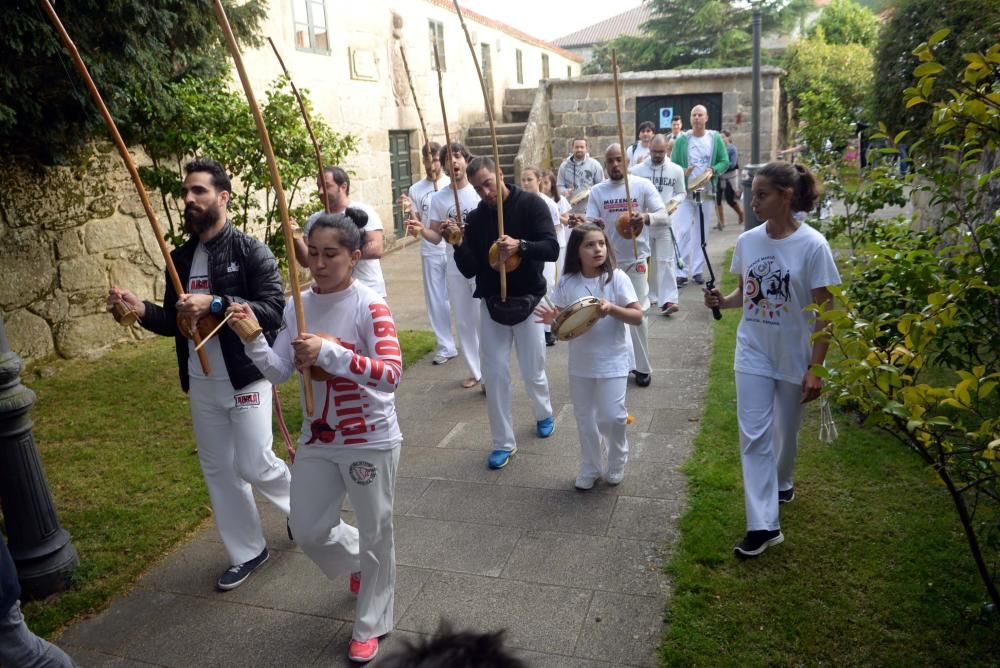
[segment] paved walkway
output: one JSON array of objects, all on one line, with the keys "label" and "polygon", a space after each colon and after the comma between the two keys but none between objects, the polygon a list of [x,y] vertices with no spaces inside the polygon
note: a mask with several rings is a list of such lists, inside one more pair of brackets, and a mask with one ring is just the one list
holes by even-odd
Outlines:
[{"label": "paved walkway", "polygon": [[[700,289],[689,287],[681,291],[681,311],[672,317],[649,316],[654,384],[646,389],[630,384],[627,405],[636,422],[629,429],[631,453],[624,483],[614,488],[602,483],[586,494],[573,490],[579,446],[569,398],[566,343],[549,348],[548,371],[557,430],[548,440],[535,437],[533,417],[519,380],[515,380],[514,408],[519,454],[503,471],[488,471],[485,459],[490,448],[483,395],[459,387],[466,371],[459,359],[439,368],[426,359],[407,370],[396,399],[405,440],[400,461],[395,513],[397,555],[396,630],[384,641],[381,653],[391,652],[403,638],[432,633],[444,618],[463,628],[507,631],[507,643],[535,667],[653,666],[663,629],[663,617],[670,590],[662,566],[677,537],[677,523],[684,510],[687,483],[678,468],[687,457],[699,425],[711,343],[711,314],[701,306]],[[330,582],[285,536],[284,518],[268,503],[260,502],[272,557],[268,564],[242,587],[227,593],[215,592],[214,584],[226,561],[215,530],[211,525],[158,564],[108,610],[69,629],[59,642],[83,666],[348,666],[345,654],[355,608],[346,579]],[[413,244],[386,257],[383,265],[394,313],[401,328],[429,329],[424,310],[418,249]],[[721,277],[723,250],[733,245],[740,230],[734,225],[712,235],[713,266]]]}]

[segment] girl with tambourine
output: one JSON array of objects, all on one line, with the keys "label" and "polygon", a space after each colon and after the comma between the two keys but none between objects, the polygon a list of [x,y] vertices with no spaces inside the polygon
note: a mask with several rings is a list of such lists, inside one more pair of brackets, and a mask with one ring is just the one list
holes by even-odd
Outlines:
[{"label": "girl with tambourine", "polygon": [[740,276],[740,287],[724,297],[718,289],[705,290],[704,303],[708,308],[741,308],[743,314],[737,333],[734,365],[747,527],[747,534],[733,550],[740,557],[752,557],[785,540],[780,528],[779,505],[794,500],[793,475],[804,404],[819,397],[823,382],[811,369],[823,364],[829,343],[823,332],[827,322],[815,319],[806,308],[813,303],[827,308],[832,299],[829,286],[841,283],[829,244],[821,233],[795,217],[795,213],[813,210],[819,197],[815,177],[804,165],[771,161],[757,172],[752,183],[752,205],[755,215],[765,223],[739,235],[730,270]]},{"label": "girl with tambourine", "polygon": [[613,249],[604,229],[593,223],[584,223],[572,229],[568,243],[564,270],[551,299],[554,305],[539,305],[536,312],[542,323],[553,324],[565,310],[590,301],[598,319],[589,330],[570,339],[569,348],[570,389],[581,445],[580,467],[574,486],[580,490],[589,490],[600,477],[605,476],[609,486],[622,482],[628,455],[628,444],[625,431],[628,418],[625,402],[628,375],[633,366],[633,353],[626,325],[638,326],[643,316],[630,278],[616,266]]},{"label": "girl with tambourine", "polygon": [[[289,528],[299,546],[329,578],[350,575],[350,591],[359,597],[348,657],[354,661],[369,661],[378,651],[379,639],[393,628],[395,565],[393,529],[393,494],[402,436],[397,421],[393,393],[401,380],[402,356],[392,315],[382,296],[352,277],[352,270],[360,259],[364,235],[360,228],[368,221],[364,212],[350,207],[343,213],[322,215],[312,224],[307,237],[308,263],[314,284],[301,294],[307,332],[299,332],[291,303],[284,310],[283,325],[272,347],[261,335],[245,344],[246,353],[266,378],[276,385],[288,379],[295,370],[310,368],[316,405],[313,415],[305,414],[291,477],[291,506]],[[344,494],[350,498],[355,514],[357,527],[345,523],[340,516]],[[253,319],[253,312],[240,303],[231,306],[232,320]]]}]

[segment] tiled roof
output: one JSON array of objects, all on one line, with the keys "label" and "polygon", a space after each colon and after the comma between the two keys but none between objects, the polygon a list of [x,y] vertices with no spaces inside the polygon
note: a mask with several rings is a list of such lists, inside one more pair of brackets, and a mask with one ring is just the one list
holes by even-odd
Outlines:
[{"label": "tiled roof", "polygon": [[[516,29],[509,25],[487,17],[478,13],[461,7],[463,17],[480,24],[503,32],[522,41],[554,52],[574,62],[582,63],[584,59],[577,54],[566,50],[551,42],[547,42]],[[424,0],[432,4],[456,14],[452,0]]]},{"label": "tiled roof", "polygon": [[652,8],[645,3],[639,6],[562,37],[553,40],[553,44],[563,47],[575,47],[607,42],[623,34],[631,36],[641,35],[643,24],[647,22],[652,14]]}]

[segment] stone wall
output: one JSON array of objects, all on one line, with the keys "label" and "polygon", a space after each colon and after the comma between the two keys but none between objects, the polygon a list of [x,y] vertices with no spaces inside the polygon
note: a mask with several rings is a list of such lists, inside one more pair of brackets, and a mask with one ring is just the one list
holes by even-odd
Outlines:
[{"label": "stone wall", "polygon": [[[752,68],[727,68],[711,70],[676,70],[645,72],[626,72],[621,75],[623,124],[626,144],[635,138],[635,98],[647,96],[722,93],[722,128],[731,130],[743,165],[749,163],[752,110]],[[600,161],[605,147],[618,141],[617,117],[612,75],[601,74],[548,82],[551,136],[551,155],[556,167],[571,151],[571,140],[582,132],[588,139],[591,155]],[[761,72],[761,161],[770,160],[780,148],[780,77],[784,71],[774,67],[762,67]],[[690,128],[689,119],[684,119],[684,128]]]},{"label": "stone wall", "polygon": [[[107,294],[111,284],[127,287],[143,298],[161,300],[165,289],[164,265],[158,244],[125,167],[113,147],[104,144],[71,165],[38,170],[29,163],[6,157],[0,160],[0,306],[12,350],[27,360],[50,356],[77,357],[93,354],[123,339],[143,336],[142,331],[122,328],[104,311]],[[158,215],[162,227],[167,227],[161,211]]]},{"label": "stone wall", "polygon": [[524,167],[533,166],[548,169],[552,161],[549,98],[550,92],[548,83],[541,83],[536,91],[528,121],[514,163],[514,175],[515,182],[519,182],[521,172]]}]

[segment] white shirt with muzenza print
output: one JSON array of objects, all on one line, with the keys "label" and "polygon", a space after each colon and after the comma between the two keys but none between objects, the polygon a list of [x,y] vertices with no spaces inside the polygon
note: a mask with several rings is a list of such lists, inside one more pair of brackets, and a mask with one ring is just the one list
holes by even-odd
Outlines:
[{"label": "white shirt with muzenza print", "polygon": [[792,234],[782,239],[772,239],[766,234],[766,223],[740,235],[732,259],[731,271],[740,275],[743,281],[742,319],[738,329],[734,368],[738,372],[764,376],[797,384],[801,382],[809,366],[812,345],[810,339],[814,325],[814,315],[803,310],[814,301],[810,290],[840,284],[840,277],[828,243],[821,233],[804,223]]}]

